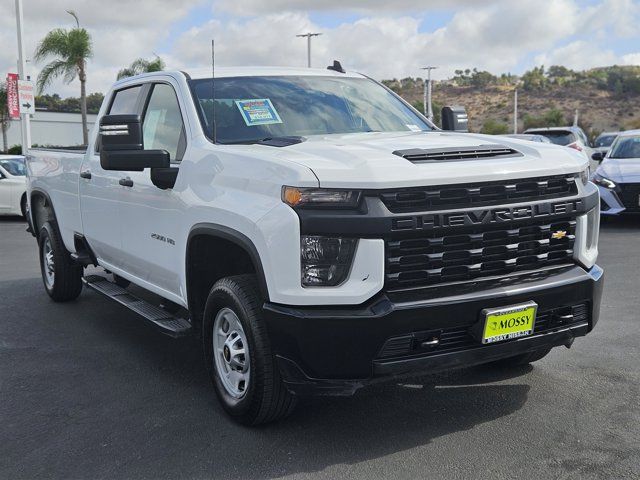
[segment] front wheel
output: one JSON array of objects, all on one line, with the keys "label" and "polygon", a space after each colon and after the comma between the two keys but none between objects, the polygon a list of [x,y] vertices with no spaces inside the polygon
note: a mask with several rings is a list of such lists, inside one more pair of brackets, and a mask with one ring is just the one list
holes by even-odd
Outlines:
[{"label": "front wheel", "polygon": [[261,312],[262,301],[253,275],[240,275],[222,279],[213,286],[207,299],[203,321],[203,344],[206,364],[217,395],[225,411],[233,418],[242,424],[255,425],[275,421],[285,417],[291,413],[296,403],[296,399],[286,388],[282,380],[272,352]]},{"label": "front wheel", "polygon": [[83,271],[82,267],[74,264],[71,259],[68,252],[65,248],[57,229],[52,223],[46,222],[42,227],[39,234],[40,265],[44,285],[47,292],[52,299],[57,302],[63,302],[76,299],[82,291],[82,277]]}]

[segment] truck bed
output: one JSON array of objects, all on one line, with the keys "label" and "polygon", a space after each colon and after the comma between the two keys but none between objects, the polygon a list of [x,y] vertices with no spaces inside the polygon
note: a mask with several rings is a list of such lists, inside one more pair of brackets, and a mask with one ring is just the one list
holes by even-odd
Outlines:
[{"label": "truck bed", "polygon": [[86,146],[76,147],[36,148],[30,150],[27,156],[27,168],[30,181],[29,196],[30,200],[33,193],[48,195],[55,206],[56,216],[65,245],[70,251],[74,251],[74,232],[82,232],[82,227],[78,194],[80,169],[86,154]]}]

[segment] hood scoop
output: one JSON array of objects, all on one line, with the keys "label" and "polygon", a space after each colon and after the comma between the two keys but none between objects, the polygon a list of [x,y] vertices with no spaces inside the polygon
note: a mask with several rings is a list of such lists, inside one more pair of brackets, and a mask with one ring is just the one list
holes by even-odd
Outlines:
[{"label": "hood scoop", "polygon": [[506,146],[498,144],[488,144],[484,145],[465,147],[453,147],[443,148],[395,150],[393,154],[404,158],[413,163],[426,163],[444,161],[474,160],[478,159],[504,157],[512,157],[523,156],[523,154]]}]

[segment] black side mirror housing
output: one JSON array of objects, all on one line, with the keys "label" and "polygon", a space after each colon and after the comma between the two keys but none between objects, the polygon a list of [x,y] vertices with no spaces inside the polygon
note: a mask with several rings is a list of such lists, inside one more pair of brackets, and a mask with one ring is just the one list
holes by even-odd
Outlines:
[{"label": "black side mirror housing", "polygon": [[602,152],[594,152],[591,158],[595,161],[601,162],[604,158],[604,156]]},{"label": "black side mirror housing", "polygon": [[142,171],[147,168],[168,168],[170,164],[169,153],[164,150],[144,150],[141,120],[140,115],[105,115],[100,122],[100,160],[101,166],[104,170],[127,171]]},{"label": "black side mirror housing", "polygon": [[442,130],[461,132],[468,132],[468,116],[466,110],[463,106],[444,106],[441,112]]}]

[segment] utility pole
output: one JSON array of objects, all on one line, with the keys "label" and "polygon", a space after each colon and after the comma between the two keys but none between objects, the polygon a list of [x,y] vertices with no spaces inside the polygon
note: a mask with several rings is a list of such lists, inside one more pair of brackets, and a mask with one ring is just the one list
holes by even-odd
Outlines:
[{"label": "utility pole", "polygon": [[427,74],[428,78],[424,85],[424,113],[427,118],[431,121],[433,121],[432,96],[432,92],[431,71],[439,67],[433,66],[428,66],[420,69],[427,70]]},{"label": "utility pole", "polygon": [[304,34],[296,35],[296,37],[306,37],[307,39],[307,60],[308,60],[307,64],[308,68],[311,68],[311,39],[312,37],[316,37],[322,35],[322,33],[308,33]]},{"label": "utility pole", "polygon": [[[28,80],[26,73],[26,61],[22,27],[24,22],[23,17],[23,13],[22,0],[15,0],[17,29],[18,47],[18,72],[20,80]],[[22,154],[26,155],[31,146],[30,116],[26,113],[21,113],[21,120],[22,144]]]},{"label": "utility pole", "polygon": [[516,88],[514,92],[514,118],[513,129],[514,127],[513,133],[516,134],[518,133],[518,89]]}]

